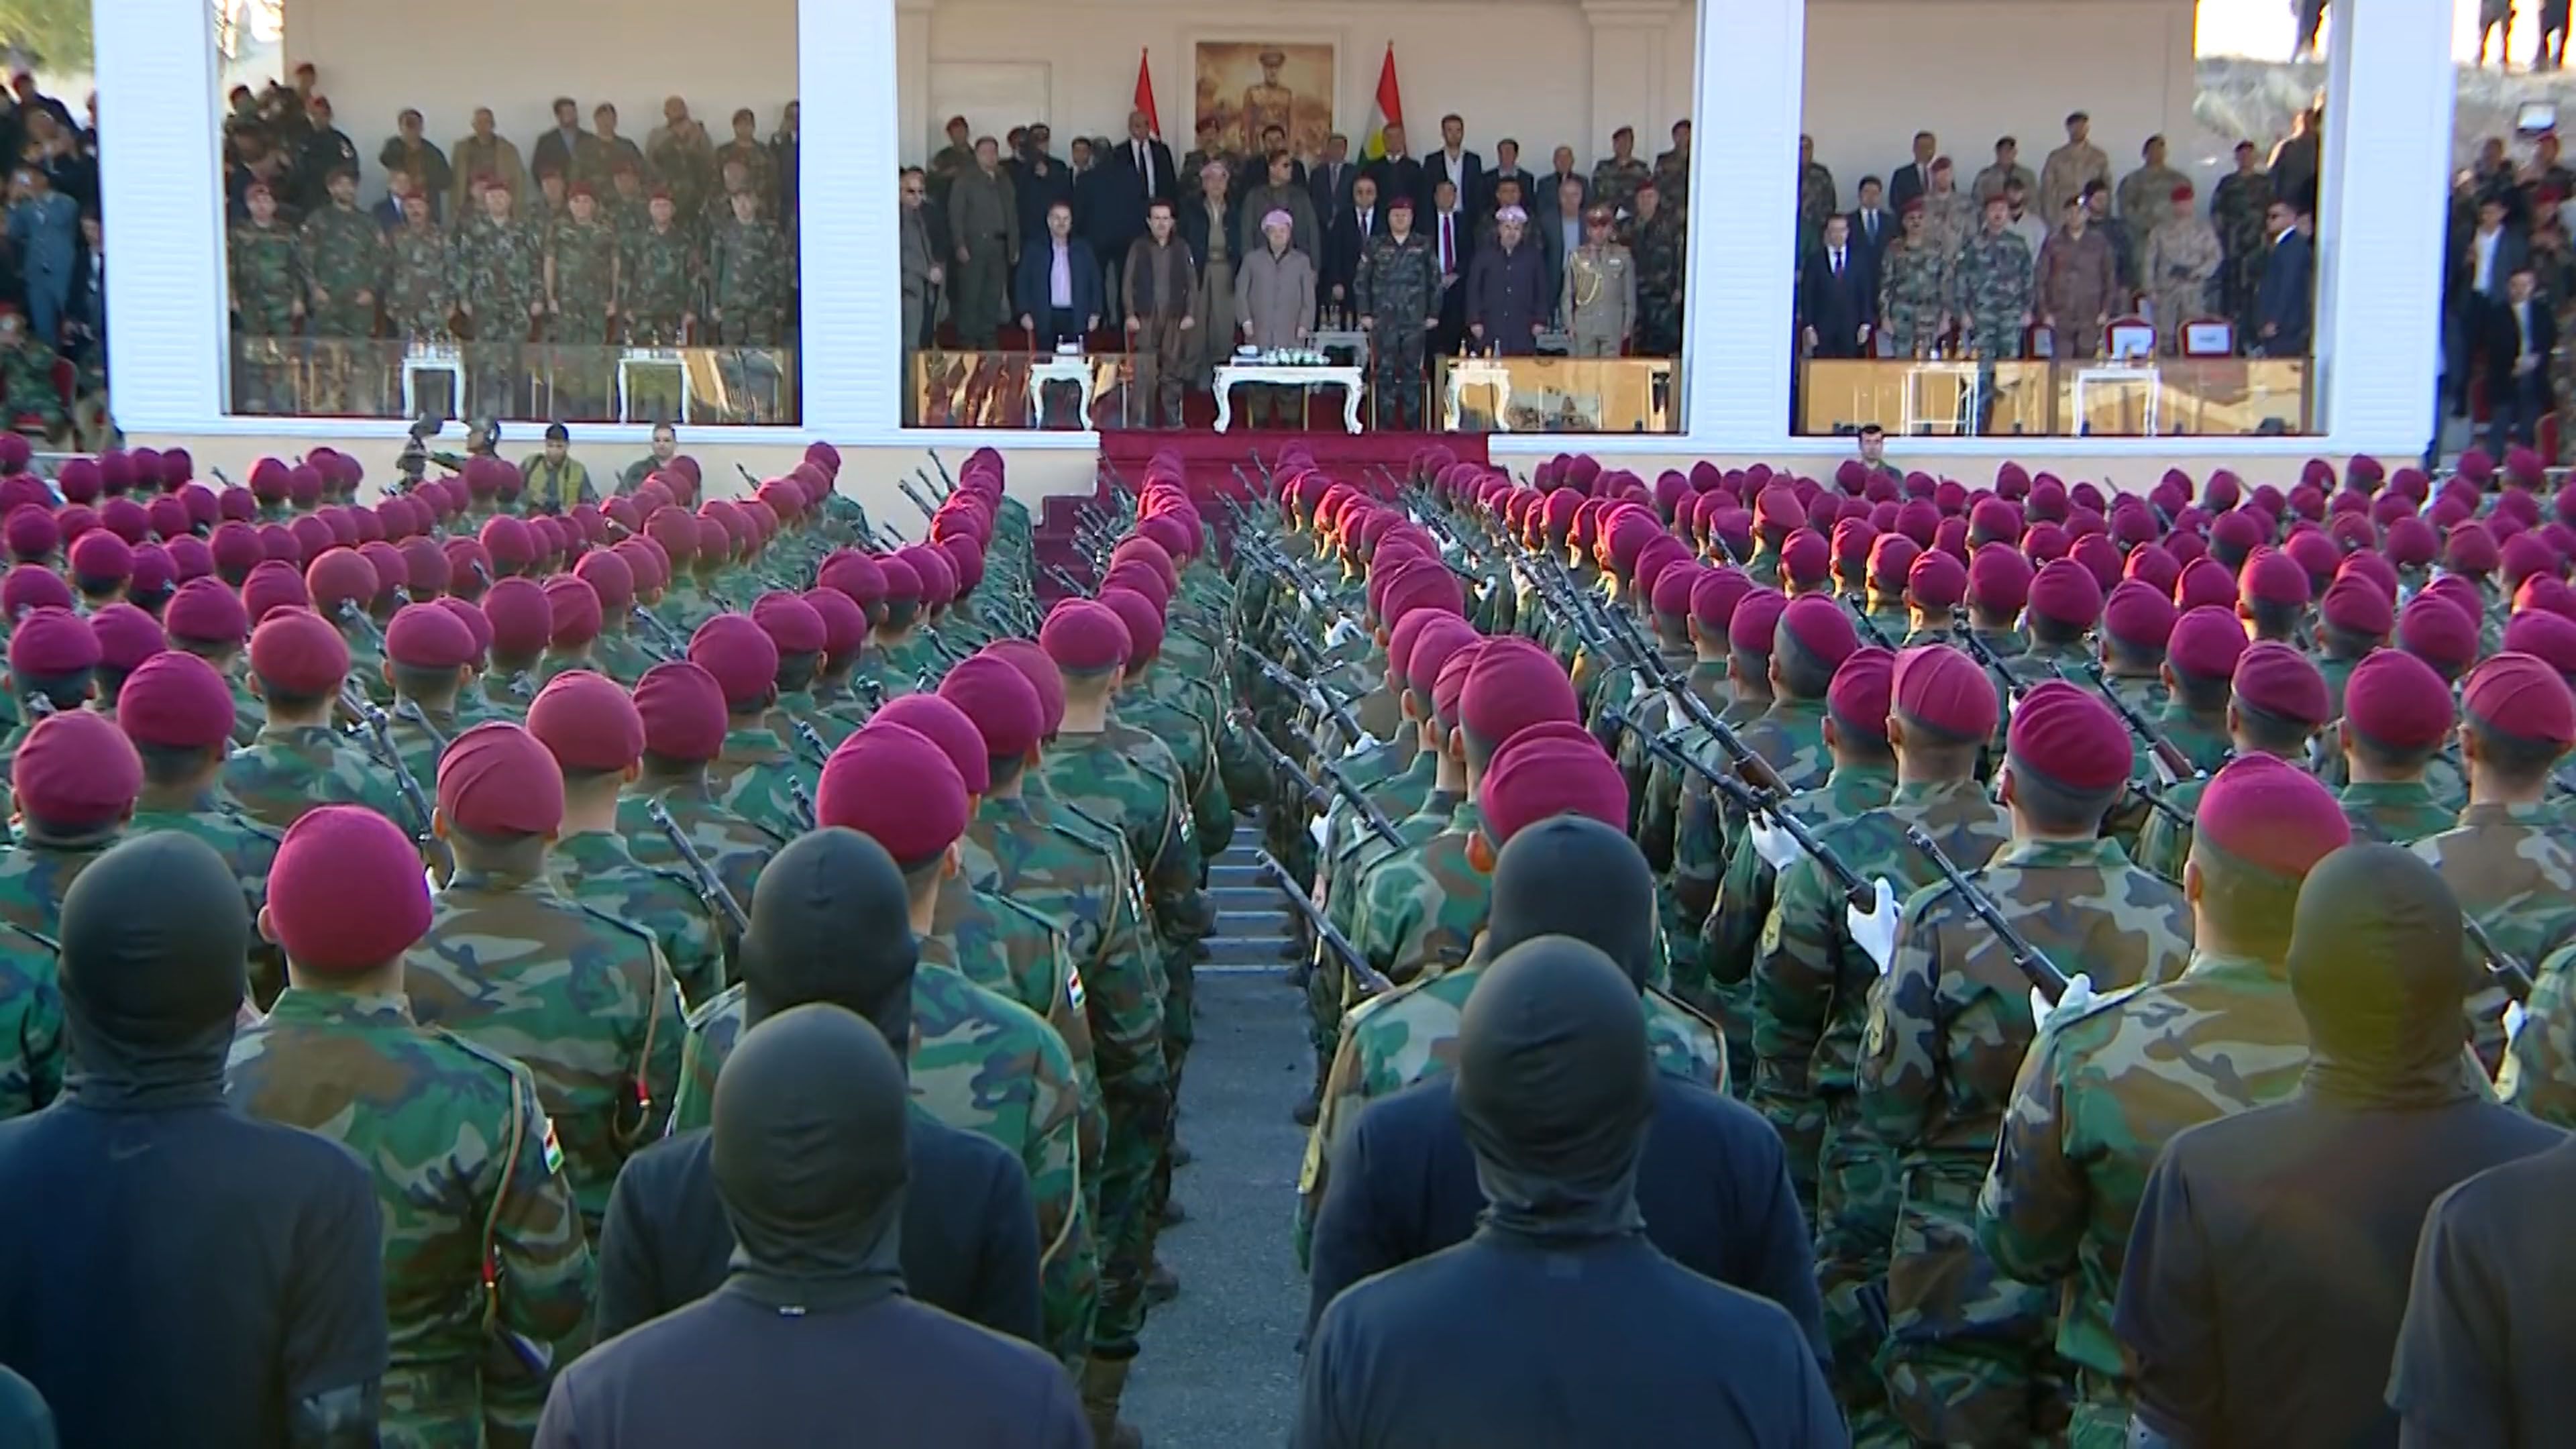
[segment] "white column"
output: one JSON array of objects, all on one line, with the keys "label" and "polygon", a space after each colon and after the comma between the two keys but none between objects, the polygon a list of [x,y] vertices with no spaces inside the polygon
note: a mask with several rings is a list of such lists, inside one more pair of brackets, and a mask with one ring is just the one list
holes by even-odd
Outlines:
[{"label": "white column", "polygon": [[802,287],[801,346],[804,432],[843,441],[891,439],[900,427],[900,304],[897,176],[900,162],[896,0],[800,0],[798,47],[804,159],[810,161],[800,180]]},{"label": "white column", "polygon": [[1688,244],[1683,374],[1685,432],[1690,451],[1764,447],[1787,432],[1791,367],[1790,331],[1806,0],[1702,0],[1696,29],[1698,58],[1690,194],[1696,206]]},{"label": "white column", "polygon": [[2450,7],[2423,0],[2368,0],[2334,7],[2321,190],[2317,220],[2319,269],[2314,353],[2318,378],[2315,394],[2333,450],[2408,457],[2418,454],[2434,429],[2434,379],[2440,344],[2440,296],[2455,93]]},{"label": "white column", "polygon": [[930,115],[930,62],[933,0],[897,0],[896,26],[899,74],[909,79],[896,96],[899,148],[909,164],[925,164],[946,141],[935,129],[936,120]]},{"label": "white column", "polygon": [[1667,98],[1662,95],[1665,66],[1662,52],[1678,5],[1675,0],[1582,0],[1591,39],[1591,132],[1575,142],[1579,165],[1588,169],[1596,158],[1609,155],[1612,132],[1624,124],[1636,129],[1638,154],[1650,159],[1665,144],[1667,127],[1675,116],[1666,114]]},{"label": "white column", "polygon": [[114,159],[101,172],[102,212],[115,220],[114,261],[107,269],[109,308],[118,323],[111,352],[111,390],[117,423],[129,433],[196,430],[224,412],[227,284],[213,30],[206,0],[117,0],[94,11],[94,38],[102,153]]}]

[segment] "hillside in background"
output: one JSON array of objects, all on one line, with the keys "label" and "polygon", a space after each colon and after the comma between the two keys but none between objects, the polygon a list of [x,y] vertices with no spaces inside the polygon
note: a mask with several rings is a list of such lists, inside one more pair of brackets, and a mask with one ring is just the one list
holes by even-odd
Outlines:
[{"label": "hillside in background", "polygon": [[[2186,151],[2193,156],[2223,157],[2237,139],[2252,139],[2268,153],[2270,146],[2289,131],[2291,117],[2322,90],[2327,80],[2324,64],[2275,63],[2231,57],[2204,57],[2198,63],[2199,93],[2194,112],[2203,143]],[[2453,147],[2457,164],[2467,165],[2483,137],[2511,136],[2519,108],[2534,101],[2559,105],[2568,129],[2576,130],[2576,72],[2503,74],[2491,69],[2462,68],[2457,71],[2459,85]]]}]

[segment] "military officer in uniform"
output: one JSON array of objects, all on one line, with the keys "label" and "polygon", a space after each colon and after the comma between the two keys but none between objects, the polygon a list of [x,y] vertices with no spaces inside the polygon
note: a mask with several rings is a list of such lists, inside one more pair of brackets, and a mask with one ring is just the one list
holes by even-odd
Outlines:
[{"label": "military officer in uniform", "polygon": [[1579,358],[1618,358],[1638,314],[1637,266],[1628,248],[1611,239],[1615,213],[1607,203],[1595,203],[1585,214],[1585,241],[1566,261],[1559,305],[1571,333],[1573,355]]},{"label": "military officer in uniform", "polygon": [[1401,428],[1424,428],[1423,375],[1426,330],[1435,312],[1438,289],[1437,265],[1428,241],[1413,231],[1413,200],[1399,193],[1388,204],[1388,234],[1372,243],[1361,261],[1355,292],[1363,329],[1371,334],[1371,379],[1380,421]]}]

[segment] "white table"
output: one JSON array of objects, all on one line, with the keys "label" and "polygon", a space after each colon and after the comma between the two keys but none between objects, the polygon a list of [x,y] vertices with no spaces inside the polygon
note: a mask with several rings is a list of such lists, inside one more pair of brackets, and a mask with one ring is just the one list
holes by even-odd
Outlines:
[{"label": "white table", "polygon": [[633,416],[634,382],[639,373],[669,372],[672,376],[679,399],[679,423],[685,425],[692,421],[692,392],[686,372],[686,360],[677,348],[640,348],[623,351],[618,361],[618,417],[621,422],[631,423],[640,420]]},{"label": "white table", "polygon": [[406,352],[402,361],[401,378],[404,415],[416,421],[422,415],[418,399],[418,378],[425,373],[441,374],[449,379],[450,392],[447,416],[462,416],[466,410],[465,375],[460,353],[452,348],[425,348]]},{"label": "white table", "polygon": [[1231,392],[1236,386],[1248,384],[1293,387],[1303,391],[1316,387],[1340,387],[1344,392],[1344,420],[1347,433],[1357,435],[1361,430],[1359,416],[1363,387],[1361,367],[1352,365],[1277,364],[1254,362],[1227,362],[1215,368],[1216,432],[1228,431],[1232,419]]},{"label": "white table", "polygon": [[1489,388],[1494,396],[1491,432],[1511,432],[1508,412],[1512,391],[1512,376],[1508,366],[1498,360],[1479,358],[1450,359],[1446,368],[1446,418],[1454,420],[1464,417],[1464,394],[1471,387]]},{"label": "white table", "polygon": [[1092,413],[1097,379],[1093,361],[1086,354],[1058,354],[1045,355],[1032,363],[1029,372],[1027,392],[1031,427],[1042,425],[1044,389],[1051,384],[1071,384],[1078,390],[1080,403],[1077,426],[1086,430],[1092,426]]},{"label": "white table", "polygon": [[[1975,433],[1980,414],[1983,364],[1973,361],[1960,362],[1917,362],[1906,371],[1900,426],[1900,436],[1932,435],[1945,430],[1961,437]],[[1936,379],[1947,384],[1948,407],[1934,408],[1936,397],[1925,385]]]},{"label": "white table", "polygon": [[2159,436],[2160,414],[2160,373],[2153,366],[2107,365],[2078,369],[2073,378],[2071,403],[2078,436],[2090,431],[2085,425],[2087,391],[2098,393],[2119,389],[2144,389],[2144,398],[2141,436]]}]

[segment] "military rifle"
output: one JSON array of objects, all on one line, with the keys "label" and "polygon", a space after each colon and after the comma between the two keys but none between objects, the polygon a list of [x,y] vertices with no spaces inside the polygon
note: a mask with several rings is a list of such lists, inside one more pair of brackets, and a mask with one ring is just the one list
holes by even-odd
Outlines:
[{"label": "military rifle", "polygon": [[2499,946],[2475,916],[2463,910],[2461,916],[2464,931],[2483,955],[2489,971],[2511,999],[2518,1003],[2527,1003],[2535,986],[2535,977],[2530,965]]},{"label": "military rifle", "polygon": [[1959,894],[1964,904],[2001,942],[2014,965],[2051,1006],[2060,1001],[2070,984],[2069,978],[2005,918],[1990,898],[1977,888],[1934,839],[1915,824],[1905,828],[1905,838]]},{"label": "military rifle", "polygon": [[1893,651],[1900,649],[1899,642],[1891,638],[1870,614],[1864,594],[1856,591],[1843,596],[1843,601],[1851,611],[1858,627],[1873,645]]},{"label": "military rifle", "polygon": [[1275,884],[1292,909],[1319,942],[1342,962],[1360,997],[1372,997],[1394,990],[1395,983],[1374,968],[1350,940],[1328,919],[1298,887],[1286,868],[1266,851],[1256,851],[1256,866]]},{"label": "military rifle", "polygon": [[1753,786],[1708,764],[1664,736],[1649,731],[1624,712],[1615,708],[1603,711],[1603,720],[1635,736],[1648,753],[1674,769],[1700,778],[1744,812],[1768,818],[1824,870],[1851,905],[1866,910],[1876,905],[1875,889],[1859,875],[1803,821],[1781,807],[1782,796],[1772,789]]},{"label": "military rifle", "polygon": [[942,482],[950,493],[954,493],[957,487],[956,482],[940,457],[936,449],[926,449],[932,465],[937,469]]},{"label": "military rifle", "polygon": [[1228,723],[1268,761],[1279,779],[1292,784],[1304,798],[1309,807],[1319,812],[1328,809],[1333,799],[1333,791],[1315,783],[1295,761],[1249,721],[1243,712],[1238,710],[1228,715]]},{"label": "military rifle", "polygon": [[810,833],[816,828],[816,815],[814,803],[801,780],[790,775],[788,787],[794,814],[802,833]]},{"label": "military rifle", "polygon": [[723,881],[670,814],[663,800],[647,798],[647,817],[671,845],[691,874],[703,903],[713,912],[725,920],[734,936],[739,937],[747,932],[750,922],[746,912]]},{"label": "military rifle", "polygon": [[802,719],[791,718],[791,727],[798,740],[809,750],[818,765],[828,763],[832,752],[831,748],[810,723]]},{"label": "military rifle", "polygon": [[894,481],[899,490],[922,511],[926,520],[937,517],[936,507],[915,488],[909,479],[898,478]]},{"label": "military rifle", "polygon": [[2098,659],[2088,659],[2083,668],[2103,698],[2109,703],[2132,733],[2148,746],[2152,761],[2169,776],[2169,782],[2205,777],[2206,772],[2198,769],[2181,751],[2132,705],[2115,691],[2106,671]]},{"label": "military rifle", "polygon": [[1289,669],[1264,653],[1246,647],[1243,653],[1267,678],[1317,710],[1343,733],[1346,740],[1356,742],[1366,735],[1346,706],[1318,683]]}]

